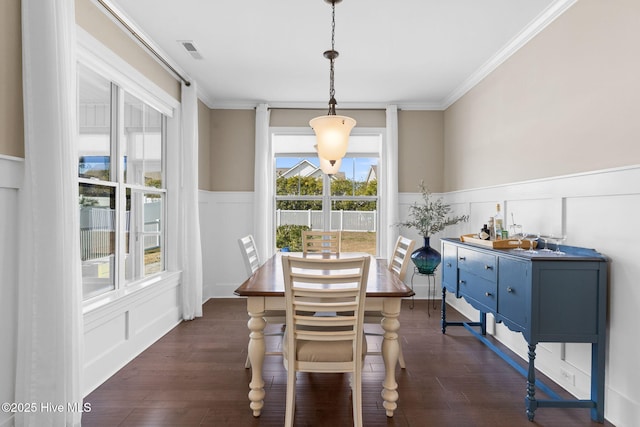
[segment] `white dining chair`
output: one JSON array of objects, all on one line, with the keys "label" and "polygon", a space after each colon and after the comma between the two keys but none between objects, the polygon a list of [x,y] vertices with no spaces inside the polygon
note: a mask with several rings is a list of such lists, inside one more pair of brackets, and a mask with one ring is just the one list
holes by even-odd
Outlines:
[{"label": "white dining chair", "polygon": [[[262,263],[261,262],[253,236],[250,233],[249,235],[239,238],[238,243],[240,247],[247,272],[249,276],[255,273]],[[285,315],[284,311],[272,310],[265,313],[264,320],[270,325],[281,325],[277,332],[264,333],[264,337],[273,336],[282,336],[285,323]],[[280,355],[283,353],[280,350],[266,351],[264,355]],[[245,368],[250,368],[250,360],[247,355],[245,362]]]},{"label": "white dining chair", "polygon": [[253,236],[250,233],[249,235],[242,237],[238,239],[238,243],[243,254],[243,258],[248,275],[252,275],[259,267],[261,264],[260,258],[257,249]]},{"label": "white dining chair", "polygon": [[[403,236],[398,236],[392,256],[388,263],[388,269],[397,274],[399,279],[403,281],[406,275],[408,267],[410,263],[410,256],[413,250],[415,243],[414,241]],[[382,315],[380,312],[366,312],[364,320],[365,324],[375,324],[381,327]],[[398,362],[401,368],[405,369],[406,365],[402,349],[402,340],[398,333],[398,343],[399,349]],[[370,336],[384,336],[383,331],[377,332],[365,331],[365,335]],[[367,355],[381,355],[381,351],[368,350]]]},{"label": "white dining chair", "polygon": [[[285,286],[285,298],[287,326],[283,339],[283,357],[287,375],[285,426],[289,427],[293,426],[295,415],[296,389],[297,372],[328,373],[351,373],[352,403],[354,426],[362,427],[362,368],[366,342],[363,332],[363,318],[370,257],[345,258],[341,259],[309,259],[283,256],[282,261]],[[335,316],[318,316],[313,313],[336,312]]]},{"label": "white dining chair", "polygon": [[305,230],[302,234],[302,239],[303,253],[339,253],[341,250],[341,231],[321,231]]}]

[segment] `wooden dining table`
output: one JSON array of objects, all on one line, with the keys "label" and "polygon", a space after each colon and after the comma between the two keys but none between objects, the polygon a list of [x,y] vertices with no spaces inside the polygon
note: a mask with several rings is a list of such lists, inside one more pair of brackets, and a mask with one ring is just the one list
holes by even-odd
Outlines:
[{"label": "wooden dining table", "polygon": [[386,260],[377,258],[365,253],[347,252],[336,254],[310,254],[278,252],[260,267],[241,285],[234,291],[236,295],[247,298],[248,323],[249,335],[248,354],[252,370],[249,395],[250,407],[255,417],[259,416],[264,405],[265,393],[263,375],[263,366],[266,349],[264,334],[266,323],[264,316],[267,311],[285,311],[284,281],[282,267],[282,256],[317,258],[338,258],[368,256],[372,257],[369,271],[365,304],[365,311],[382,313],[381,325],[384,331],[381,351],[385,369],[385,378],[382,384],[383,405],[388,417],[392,417],[399,397],[395,375],[395,371],[399,353],[398,332],[400,327],[399,317],[402,298],[414,296],[413,290],[402,282],[394,272],[390,271]]}]

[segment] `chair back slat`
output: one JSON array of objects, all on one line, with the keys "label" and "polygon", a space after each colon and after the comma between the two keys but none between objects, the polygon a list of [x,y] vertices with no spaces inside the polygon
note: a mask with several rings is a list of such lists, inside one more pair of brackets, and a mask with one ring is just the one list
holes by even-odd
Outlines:
[{"label": "chair back slat", "polygon": [[248,235],[237,240],[240,247],[247,272],[248,276],[252,274],[260,267],[261,263],[260,259],[254,239],[252,235]]},{"label": "chair back slat", "polygon": [[303,232],[302,237],[303,253],[339,253],[341,250],[341,231],[319,231],[307,230]]},{"label": "chair back slat", "polygon": [[401,280],[404,280],[408,267],[411,253],[412,253],[415,243],[414,241],[403,236],[398,236],[392,257],[388,264],[390,270],[395,272]]}]

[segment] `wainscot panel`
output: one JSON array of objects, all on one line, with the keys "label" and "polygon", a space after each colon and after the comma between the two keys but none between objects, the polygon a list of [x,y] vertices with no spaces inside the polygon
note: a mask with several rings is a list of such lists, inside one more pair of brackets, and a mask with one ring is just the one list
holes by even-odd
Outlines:
[{"label": "wainscot panel", "polygon": [[[233,292],[247,277],[246,271],[240,250],[237,241],[240,237],[254,233],[254,215],[262,214],[254,211],[254,192],[210,192],[201,190],[199,194],[200,200],[201,226],[203,261],[204,299],[234,297]],[[264,254],[260,254],[262,260],[264,261]]]},{"label": "wainscot panel", "polygon": [[136,290],[125,296],[86,312],[84,316],[85,342],[84,395],[88,394],[175,326],[181,321],[180,298],[180,273],[166,273],[158,283]]}]

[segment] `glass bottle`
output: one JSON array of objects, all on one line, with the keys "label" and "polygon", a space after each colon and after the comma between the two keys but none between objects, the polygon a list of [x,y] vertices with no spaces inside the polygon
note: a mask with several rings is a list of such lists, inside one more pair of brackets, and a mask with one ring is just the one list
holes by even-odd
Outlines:
[{"label": "glass bottle", "polygon": [[504,229],[503,224],[503,216],[501,211],[500,204],[496,204],[496,213],[494,216],[494,231],[495,239],[497,240],[501,240],[502,238],[502,230]]},{"label": "glass bottle", "polygon": [[484,224],[479,234],[479,238],[483,240],[489,240],[490,238],[490,231],[487,226],[487,224]]},{"label": "glass bottle", "polygon": [[490,236],[489,240],[496,240],[494,222],[494,218],[492,215],[488,220],[488,228]]}]

